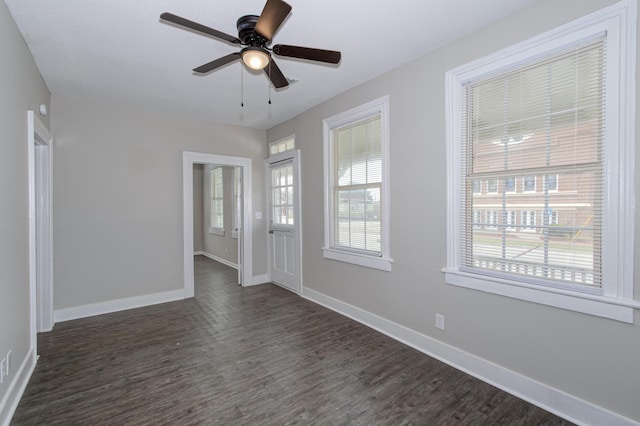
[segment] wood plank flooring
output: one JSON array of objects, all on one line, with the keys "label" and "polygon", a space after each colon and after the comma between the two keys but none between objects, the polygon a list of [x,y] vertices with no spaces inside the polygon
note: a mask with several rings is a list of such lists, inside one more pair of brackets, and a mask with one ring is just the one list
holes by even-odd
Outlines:
[{"label": "wood plank flooring", "polygon": [[52,332],[39,335],[39,362],[12,421],[12,425],[415,425],[565,425],[565,421],[353,321],[273,285],[244,288],[235,285],[236,271],[202,256],[195,259],[196,279],[196,298],[57,324]]}]

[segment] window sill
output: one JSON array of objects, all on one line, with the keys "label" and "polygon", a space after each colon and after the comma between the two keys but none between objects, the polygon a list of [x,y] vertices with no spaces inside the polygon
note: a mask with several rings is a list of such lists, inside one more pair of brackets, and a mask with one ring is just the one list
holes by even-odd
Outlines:
[{"label": "window sill", "polygon": [[391,271],[391,266],[393,259],[386,257],[375,257],[354,253],[350,253],[329,248],[323,248],[323,256],[324,258],[353,264],[361,266],[384,271]]},{"label": "window sill", "polygon": [[640,301],[616,298],[576,292],[548,287],[541,287],[534,284],[530,284],[456,270],[457,269],[444,268],[445,282],[449,284],[532,302],[611,319],[628,323],[633,323],[633,309],[640,309]]},{"label": "window sill", "polygon": [[221,236],[225,236],[225,230],[221,228],[209,228],[209,233],[214,235]]}]

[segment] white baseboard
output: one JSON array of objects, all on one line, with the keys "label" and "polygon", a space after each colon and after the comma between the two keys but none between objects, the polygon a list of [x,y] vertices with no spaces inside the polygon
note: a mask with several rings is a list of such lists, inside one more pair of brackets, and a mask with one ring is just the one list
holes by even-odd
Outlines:
[{"label": "white baseboard", "polygon": [[4,426],[8,426],[12,418],[35,368],[37,359],[33,347],[22,362],[19,369],[16,373],[13,380],[10,384],[4,397],[0,403],[0,425]]},{"label": "white baseboard", "polygon": [[232,262],[222,258],[206,252],[202,251],[197,251],[199,252],[194,252],[194,255],[204,255],[204,256],[221,263],[226,265],[237,270],[239,265]]},{"label": "white baseboard", "polygon": [[55,323],[76,319],[120,311],[184,299],[184,289],[170,291],[108,301],[89,304],[75,307],[60,309],[54,311],[54,319]]},{"label": "white baseboard", "polygon": [[260,274],[262,275],[257,275],[253,276],[251,282],[245,283],[245,286],[251,286],[263,284],[271,282],[270,278],[268,274]]},{"label": "white baseboard", "polygon": [[303,286],[301,296],[357,321],[413,348],[509,393],[574,423],[581,425],[638,426],[640,423],[598,406],[545,384],[459,349],[364,310]]},{"label": "white baseboard", "polygon": [[[194,255],[203,255],[213,260],[217,261],[238,270],[238,265],[228,261],[219,257],[203,251],[194,251]],[[253,276],[251,282],[245,282],[243,286],[251,286],[269,283],[270,279],[268,274],[259,275]]]}]

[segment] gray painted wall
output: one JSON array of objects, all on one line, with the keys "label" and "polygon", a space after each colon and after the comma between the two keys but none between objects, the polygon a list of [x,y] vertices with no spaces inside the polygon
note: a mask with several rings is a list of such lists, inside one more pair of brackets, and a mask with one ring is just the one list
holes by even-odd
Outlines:
[{"label": "gray painted wall", "polygon": [[[19,367],[25,359],[30,348],[28,236],[28,182],[27,159],[27,110],[37,111],[39,104],[43,103],[49,106],[50,94],[22,37],[16,27],[4,2],[0,2],[0,78],[0,260],[0,357],[5,357],[8,351],[12,350],[12,365],[10,375],[0,386],[0,402],[4,399]],[[40,117],[41,121],[49,125],[48,117]]]},{"label": "gray painted wall", "polygon": [[205,167],[202,197],[205,201],[203,205],[203,237],[204,251],[207,253],[223,259],[235,264],[238,262],[238,239],[232,236],[233,173],[233,167],[223,167],[223,192],[224,196],[223,213],[225,236],[209,233],[209,226],[211,206],[208,201],[210,196],[210,172],[219,165],[206,165]]},{"label": "gray painted wall", "polygon": [[[303,258],[304,286],[363,309],[539,381],[636,420],[640,422],[640,378],[639,374],[640,344],[639,315],[635,314],[636,324],[632,325],[457,287],[446,285],[441,270],[446,263],[445,72],[450,69],[570,21],[614,2],[607,0],[540,0],[529,7],[491,26],[441,48],[391,72],[344,93],[268,131],[266,140],[273,141],[295,133],[297,146],[301,151],[302,176]],[[391,193],[391,256],[395,259],[392,272],[388,273],[323,259],[323,209],[322,120],[388,93],[390,101]],[[437,330],[434,325],[435,312],[446,315],[446,331]],[[636,234],[636,253],[640,253],[640,237]],[[635,296],[640,297],[640,284],[636,281]],[[636,189],[640,191],[639,178],[636,174]],[[639,266],[636,254],[636,272]]]},{"label": "gray painted wall", "polygon": [[[302,160],[303,265],[305,286],[352,304],[552,386],[640,421],[638,362],[640,351],[640,326],[626,324],[445,285],[440,270],[445,263],[444,74],[446,70],[522,40],[613,2],[609,0],[539,0],[534,5],[492,26],[431,53],[306,112],[267,132],[228,126],[127,107],[53,96],[54,170],[54,210],[55,304],[57,309],[180,288],[182,284],[181,150],[253,157],[253,211],[264,211],[263,160],[266,156],[266,140],[273,141],[295,133]],[[389,93],[391,109],[392,256],[396,259],[391,274],[322,259],[322,119]],[[29,347],[27,213],[26,111],[49,101],[49,93],[4,4],[0,2],[0,147],[0,269],[2,273],[2,296],[0,300],[0,356],[12,349],[14,366],[21,364]],[[254,275],[266,273],[264,222],[254,220]],[[446,314],[446,332],[433,328],[434,313]],[[0,400],[5,397],[11,377],[0,388]],[[636,299],[640,293],[640,283],[635,285]],[[640,188],[640,174],[636,176],[636,188]],[[640,268],[638,254],[634,266]]]},{"label": "gray painted wall", "polygon": [[203,171],[204,165],[200,164],[193,164],[193,200],[194,246],[194,252],[203,251],[204,249],[203,211]]},{"label": "gray painted wall", "polygon": [[[175,290],[183,287],[182,242],[182,150],[252,158],[253,171],[253,206],[256,211],[264,211],[263,160],[266,156],[265,131],[201,121],[164,113],[142,110],[127,106],[81,100],[52,94],[52,130],[58,144],[54,157],[53,193],[55,281],[55,309],[76,307],[88,304]],[[264,221],[253,221],[253,275],[265,274],[267,266],[264,248],[266,244]]]}]

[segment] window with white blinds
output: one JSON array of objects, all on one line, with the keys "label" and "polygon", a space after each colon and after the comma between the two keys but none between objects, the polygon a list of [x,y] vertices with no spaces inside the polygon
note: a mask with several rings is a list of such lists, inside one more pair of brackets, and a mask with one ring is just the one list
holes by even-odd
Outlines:
[{"label": "window with white blinds", "polygon": [[625,43],[634,30],[626,19],[628,2],[621,3],[512,47],[447,72],[448,114],[447,118],[448,180],[448,249],[446,279],[448,283],[629,322],[633,320],[633,308],[640,308],[640,304],[633,299],[633,175],[635,82],[634,78],[635,48]]},{"label": "window with white blinds", "polygon": [[[506,274],[539,279],[559,285],[574,285],[585,289],[600,288],[602,284],[602,243],[604,104],[605,70],[603,37],[545,59],[494,77],[464,84],[462,109],[463,121],[462,137],[463,153],[462,178],[465,183],[459,202],[465,209],[487,211],[487,227],[474,229],[470,215],[461,233],[462,266],[487,273]],[[511,179],[523,175],[522,192],[510,190],[511,186],[498,187],[496,182]],[[488,194],[473,193],[473,181],[486,178],[488,185]],[[519,212],[520,223],[509,223],[506,214],[511,211]],[[558,224],[551,222],[553,210],[558,210]],[[559,177],[562,187],[552,190],[556,181],[555,176]]]},{"label": "window with white blinds", "polygon": [[334,185],[330,195],[334,219],[331,231],[331,240],[334,247],[350,249],[377,256],[381,255],[380,209],[381,177],[380,114],[371,118],[333,130],[333,139],[336,165],[333,169],[333,177]]},{"label": "window with white blinds", "polygon": [[219,231],[224,229],[224,216],[223,212],[224,206],[224,199],[223,170],[222,166],[212,170],[210,176],[210,196],[211,194],[210,203],[210,227],[212,231]]},{"label": "window with white blinds", "polygon": [[388,227],[386,194],[387,188],[385,183],[386,173],[386,97],[379,101],[334,117],[325,121],[325,175],[327,183],[326,202],[325,257],[334,258],[338,257],[342,260],[388,270],[390,260],[388,256]]}]

